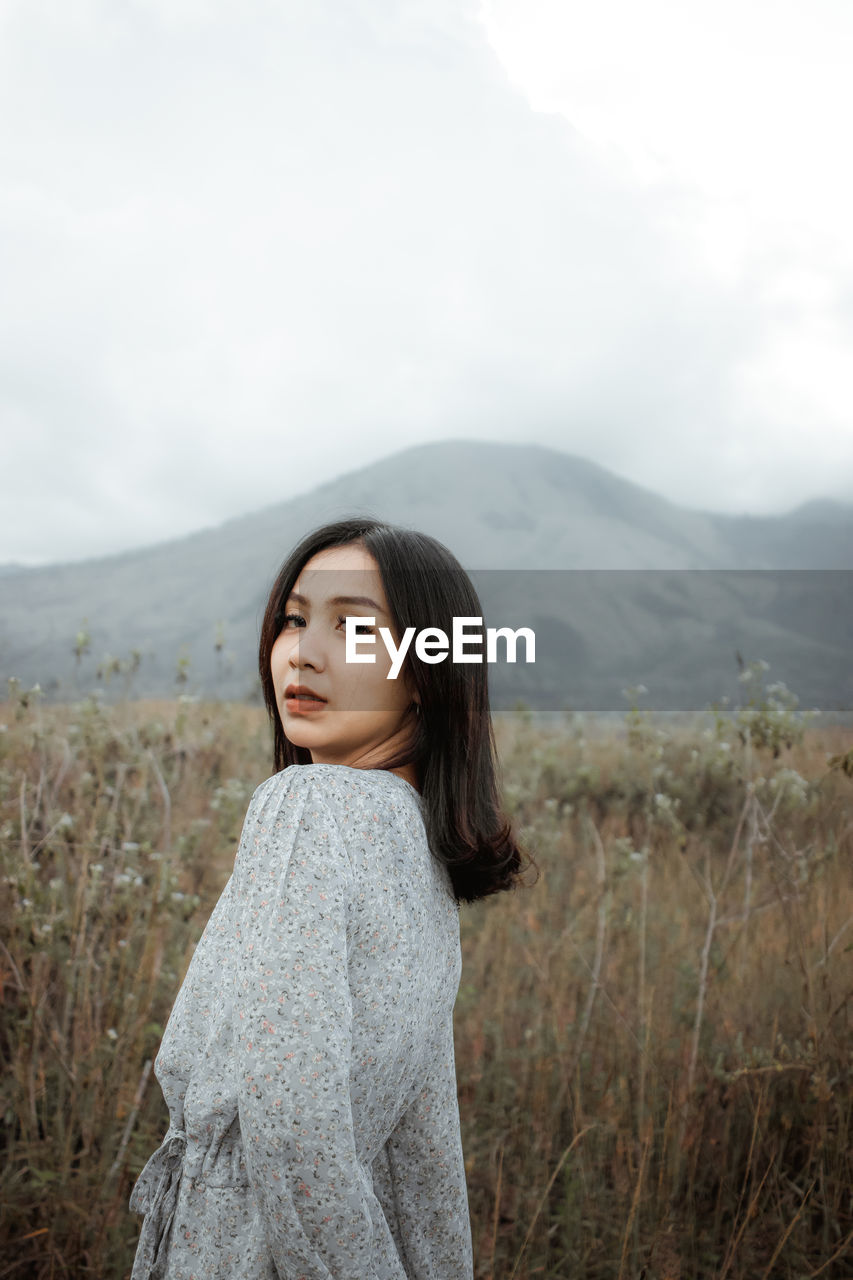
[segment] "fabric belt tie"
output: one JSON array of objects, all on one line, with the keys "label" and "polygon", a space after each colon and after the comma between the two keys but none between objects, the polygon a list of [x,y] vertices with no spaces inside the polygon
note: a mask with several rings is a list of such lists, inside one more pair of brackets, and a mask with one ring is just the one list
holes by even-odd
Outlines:
[{"label": "fabric belt tie", "polygon": [[145,1215],[132,1273],[131,1280],[161,1280],[165,1272],[166,1258],[178,1197],[187,1143],[186,1133],[182,1131],[171,1131],[145,1165],[132,1191],[129,1204],[131,1211]]}]

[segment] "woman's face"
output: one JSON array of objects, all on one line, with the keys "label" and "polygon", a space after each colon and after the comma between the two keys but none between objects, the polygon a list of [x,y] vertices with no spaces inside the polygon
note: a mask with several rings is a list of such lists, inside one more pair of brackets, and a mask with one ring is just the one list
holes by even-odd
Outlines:
[{"label": "woman's face", "polygon": [[[271,651],[271,671],[277,704],[285,734],[292,743],[309,750],[314,763],[342,764],[363,768],[375,767],[390,746],[402,745],[412,730],[414,717],[413,699],[405,669],[394,679],[386,678],[392,661],[377,628],[390,627],[396,646],[400,639],[392,622],[378,566],[372,555],[358,543],[327,549],[315,555],[303,568],[285,605],[285,621]],[[375,654],[376,663],[346,663],[345,617],[375,618],[375,623],[358,629],[375,634],[375,644],[359,646],[359,654]],[[314,701],[295,696],[306,689],[324,701]]]}]

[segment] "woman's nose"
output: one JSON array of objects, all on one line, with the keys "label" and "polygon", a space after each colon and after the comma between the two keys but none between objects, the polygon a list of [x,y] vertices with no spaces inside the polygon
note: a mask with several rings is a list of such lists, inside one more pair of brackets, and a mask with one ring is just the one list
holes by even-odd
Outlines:
[{"label": "woman's nose", "polygon": [[325,668],[325,657],[316,635],[309,634],[310,628],[306,627],[299,630],[297,640],[290,652],[288,661],[291,667],[295,670],[307,667],[320,671]]}]

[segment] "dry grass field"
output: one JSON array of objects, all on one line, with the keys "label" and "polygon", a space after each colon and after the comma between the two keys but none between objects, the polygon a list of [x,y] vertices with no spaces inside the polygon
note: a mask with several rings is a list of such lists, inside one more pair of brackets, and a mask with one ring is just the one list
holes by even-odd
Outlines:
[{"label": "dry grass field", "polygon": [[[478,1280],[581,1277],[585,1280],[746,1280],[850,1277],[853,1273],[853,759],[849,731],[808,729],[783,687],[766,685],[759,663],[748,670],[743,708],[676,730],[655,725],[636,706],[608,732],[580,718],[544,728],[521,711],[496,723],[506,806],[539,869],[525,887],[462,909],[464,967],[455,1019],[458,1081]],[[104,704],[92,697],[72,706],[46,707],[36,694],[13,687],[0,710],[2,1160],[0,1164],[0,1278],[126,1277],[139,1225],[126,1208],[130,1187],[165,1128],[166,1110],[150,1068],[168,1013],[202,926],[230,871],[248,798],[270,771],[269,735],[261,710],[222,703]]]}]

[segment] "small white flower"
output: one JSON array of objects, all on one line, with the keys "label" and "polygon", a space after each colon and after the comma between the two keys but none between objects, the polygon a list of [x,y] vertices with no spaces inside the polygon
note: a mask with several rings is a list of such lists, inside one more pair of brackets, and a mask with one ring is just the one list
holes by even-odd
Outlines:
[{"label": "small white flower", "polygon": [[806,800],[808,792],[808,783],[797,771],[786,768],[781,770],[770,780],[769,784],[771,791],[783,790],[796,800],[802,802]]},{"label": "small white flower", "polygon": [[118,1038],[118,1034],[115,1028],[109,1028],[106,1032],[107,1037],[113,1041],[116,1041]]}]

